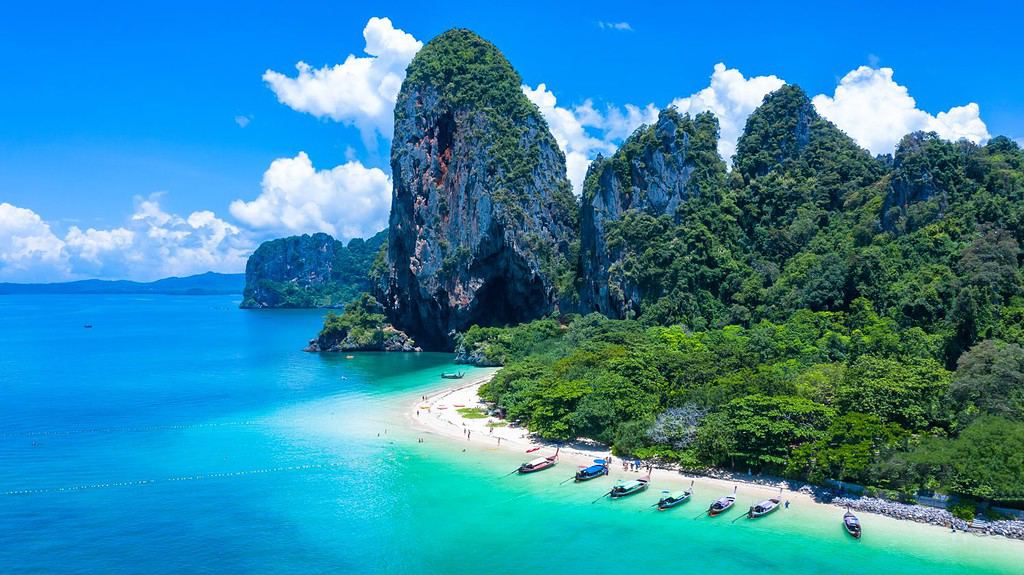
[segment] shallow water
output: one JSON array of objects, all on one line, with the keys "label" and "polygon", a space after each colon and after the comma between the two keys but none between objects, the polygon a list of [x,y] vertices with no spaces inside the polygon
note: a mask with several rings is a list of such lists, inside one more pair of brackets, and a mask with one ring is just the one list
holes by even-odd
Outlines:
[{"label": "shallow water", "polygon": [[1019,573],[1024,544],[864,516],[865,539],[856,543],[842,532],[839,509],[796,505],[759,521],[732,521],[748,503],[742,494],[734,512],[713,520],[693,517],[719,494],[700,483],[693,502],[661,514],[650,509],[659,488],[623,501],[590,503],[608,487],[609,479],[578,485],[557,483],[573,472],[567,465],[526,477],[501,477],[526,455],[494,450],[463,449],[462,444],[407,428],[404,411],[418,395],[444,385],[437,374],[453,368],[444,354],[357,354],[355,358],[301,353],[300,347],[320,327],[321,311],[242,311],[232,297],[6,296],[0,298],[0,571],[6,573],[449,573],[546,571],[722,573],[886,573],[890,574]]}]

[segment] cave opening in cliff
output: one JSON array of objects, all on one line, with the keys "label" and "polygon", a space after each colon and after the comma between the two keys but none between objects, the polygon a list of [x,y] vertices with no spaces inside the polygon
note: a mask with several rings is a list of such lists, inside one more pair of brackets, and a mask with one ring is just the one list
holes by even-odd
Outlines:
[{"label": "cave opening in cliff", "polygon": [[475,298],[472,324],[484,326],[502,326],[513,325],[538,318],[538,310],[546,309],[547,299],[543,284],[536,276],[531,282],[517,284],[502,276],[489,279],[477,292]]}]

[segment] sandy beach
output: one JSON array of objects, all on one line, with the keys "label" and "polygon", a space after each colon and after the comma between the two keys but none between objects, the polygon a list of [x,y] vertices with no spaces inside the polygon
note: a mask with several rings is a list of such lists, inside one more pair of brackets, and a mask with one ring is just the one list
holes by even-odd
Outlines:
[{"label": "sandy beach", "polygon": [[[413,425],[474,449],[499,449],[522,455],[523,462],[538,456],[548,456],[555,453],[556,443],[539,440],[524,428],[514,427],[495,417],[464,417],[460,409],[485,408],[486,404],[478,396],[479,387],[494,377],[492,372],[486,376],[424,396],[409,407],[408,416]],[[737,477],[720,479],[706,476],[687,475],[676,470],[655,467],[652,474],[651,488],[655,494],[661,490],[675,490],[687,487],[693,482],[695,489],[706,495],[728,495],[736,485],[738,498],[737,506],[748,500],[763,499],[775,494],[782,488],[784,496],[791,504],[812,505],[833,509],[835,507],[816,502],[810,495],[788,488],[788,484],[770,482],[758,483],[756,476],[752,478]],[[592,465],[594,459],[613,457],[609,475],[612,480],[630,479],[646,475],[646,471],[624,471],[621,458],[614,456],[606,446],[595,443],[573,442],[558,447],[560,474],[570,478],[578,468]]]},{"label": "sandy beach", "polygon": [[[410,405],[406,415],[415,430],[431,432],[449,441],[462,444],[466,449],[487,450],[519,454],[524,462],[539,456],[549,456],[555,453],[556,443],[541,440],[524,428],[516,427],[496,417],[480,416],[478,411],[467,418],[465,410],[486,409],[487,404],[479,398],[479,388],[494,376],[496,370],[484,376],[422,396]],[[782,499],[801,515],[806,513],[822,518],[842,515],[835,505],[819,502],[809,493],[797,490],[802,484],[792,485],[784,480],[756,475],[730,474],[724,477],[685,474],[675,469],[655,467],[651,475],[651,491],[654,495],[663,490],[673,491],[692,486],[701,497],[701,503],[730,493],[736,488],[738,510],[742,513],[749,504],[776,494],[782,489]],[[592,442],[577,441],[558,445],[559,464],[553,472],[559,477],[571,477],[578,468],[590,466],[597,459],[611,457],[610,477],[613,481],[644,476],[647,472],[624,469],[621,458],[612,455],[607,446]],[[951,536],[948,527],[903,520],[862,510],[857,513],[863,517],[868,515],[876,526],[886,525],[888,530],[905,532],[909,529],[923,536],[929,534]],[[991,536],[989,540],[1002,540],[1002,536]]]}]

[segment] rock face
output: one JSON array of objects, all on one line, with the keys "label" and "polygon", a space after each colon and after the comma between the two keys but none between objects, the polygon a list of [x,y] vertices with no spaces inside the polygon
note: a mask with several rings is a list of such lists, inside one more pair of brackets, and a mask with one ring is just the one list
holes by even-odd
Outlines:
[{"label": "rock face", "polygon": [[368,240],[353,239],[347,245],[324,233],[289,237],[264,242],[247,260],[242,308],[291,308],[340,307],[358,294],[372,289],[373,281],[370,275],[370,268],[386,240],[386,233],[382,231]]},{"label": "rock face", "polygon": [[951,189],[958,184],[943,174],[957,173],[956,166],[960,159],[954,144],[942,140],[934,133],[915,132],[904,137],[897,147],[893,165],[894,169],[884,202],[880,218],[882,230],[898,233],[912,230],[942,217],[948,209]]},{"label": "rock face", "polygon": [[637,309],[643,295],[641,287],[615,275],[615,265],[622,258],[623,246],[609,246],[608,227],[621,219],[627,210],[639,210],[654,216],[668,216],[677,221],[682,215],[680,208],[691,199],[715,194],[715,179],[725,175],[725,165],[717,154],[718,120],[709,112],[692,119],[671,108],[662,111],[656,124],[638,129],[611,158],[596,158],[591,165],[585,182],[580,219],[580,272],[582,280],[579,295],[579,312],[599,312],[610,317],[623,318],[628,310]]},{"label": "rock face", "polygon": [[576,206],[565,173],[564,158],[538,109],[521,93],[521,78],[495,47],[467,30],[450,30],[426,44],[410,65],[396,104],[391,163],[394,183],[389,232],[388,275],[382,278],[379,295],[389,320],[429,349],[452,349],[454,332],[476,325],[502,325],[532,320],[554,311],[558,297],[557,278],[568,266],[568,245],[573,234]]}]

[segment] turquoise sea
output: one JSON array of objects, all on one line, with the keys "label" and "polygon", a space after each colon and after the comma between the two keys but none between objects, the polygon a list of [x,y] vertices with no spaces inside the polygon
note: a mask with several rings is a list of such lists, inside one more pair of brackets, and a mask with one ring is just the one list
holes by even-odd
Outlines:
[{"label": "turquoise sea", "polygon": [[0,296],[0,573],[275,573],[629,573],[888,574],[1021,573],[1024,543],[967,535],[865,515],[865,540],[854,542],[840,528],[841,509],[797,506],[756,522],[693,518],[717,493],[698,492],[690,506],[659,514],[649,509],[657,490],[623,501],[590,503],[608,487],[608,480],[558,485],[575,470],[566,465],[528,477],[501,477],[526,455],[473,448],[410,427],[405,412],[418,396],[444,386],[437,374],[452,367],[450,355],[434,354],[313,355],[299,350],[318,329],[322,313],[314,311],[242,311],[235,297]]}]

